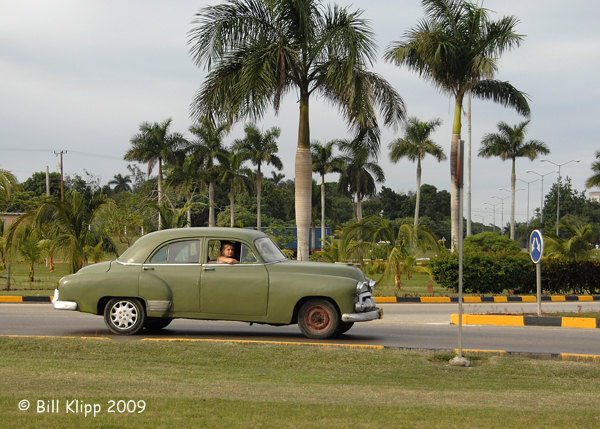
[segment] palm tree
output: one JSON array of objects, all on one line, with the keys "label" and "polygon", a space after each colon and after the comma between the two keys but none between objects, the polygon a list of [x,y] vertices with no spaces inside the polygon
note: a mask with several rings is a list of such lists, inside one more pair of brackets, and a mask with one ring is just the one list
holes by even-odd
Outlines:
[{"label": "palm tree", "polygon": [[0,209],[2,209],[3,205],[11,198],[12,189],[16,187],[18,183],[17,180],[13,174],[6,170],[0,169]]},{"label": "palm tree", "polygon": [[209,186],[209,227],[216,227],[214,203],[214,185],[218,178],[218,168],[215,162],[225,159],[226,155],[226,150],[223,144],[223,138],[228,132],[228,127],[226,123],[215,124],[208,116],[200,120],[198,125],[190,127],[189,131],[197,137],[190,148],[192,155],[199,162],[204,173]]},{"label": "palm tree", "polygon": [[63,201],[55,197],[50,197],[36,210],[27,213],[21,216],[11,225],[8,236],[8,243],[14,243],[15,232],[33,226],[36,231],[41,231],[48,227],[55,227],[58,231],[55,239],[58,247],[67,251],[71,260],[72,271],[76,272],[87,263],[86,246],[94,246],[103,241],[103,250],[117,255],[116,248],[107,231],[94,228],[94,221],[96,217],[108,204],[110,200],[100,193],[95,193],[88,202],[81,193],[73,191],[68,191]]},{"label": "palm tree", "polygon": [[595,153],[596,160],[592,164],[592,169],[593,175],[587,179],[586,184],[586,188],[590,188],[594,186],[600,186],[600,150]]},{"label": "palm tree", "polygon": [[567,230],[570,234],[570,239],[563,239],[555,235],[547,235],[543,240],[549,256],[560,256],[568,259],[580,261],[588,259],[592,249],[590,243],[595,239],[595,234],[590,224],[584,224],[577,221],[569,220],[566,216],[560,220],[559,225],[561,229]]},{"label": "palm tree", "polygon": [[[182,134],[178,133],[169,133],[169,129],[172,119],[170,118],[161,123],[152,123],[144,122],[139,127],[140,132],[131,139],[132,148],[128,150],[124,157],[125,160],[132,161],[136,161],[148,164],[148,173],[149,175],[158,162],[158,206],[161,205],[163,193],[162,181],[163,171],[163,162],[171,160],[175,152],[187,143]],[[158,229],[161,229],[161,220],[159,215],[158,222]]]},{"label": "palm tree", "polygon": [[441,125],[441,119],[435,119],[424,123],[414,116],[407,120],[404,137],[396,139],[389,144],[391,162],[397,163],[403,156],[413,162],[417,161],[417,184],[414,223],[413,229],[416,233],[418,227],[421,184],[421,163],[424,157],[428,154],[432,155],[438,162],[446,159],[443,148],[430,139],[431,134]]},{"label": "palm tree", "polygon": [[129,175],[122,176],[121,174],[115,174],[113,179],[108,182],[108,185],[116,185],[112,190],[116,193],[123,192],[132,192],[131,183],[132,183],[131,176]]},{"label": "palm tree", "polygon": [[526,157],[533,161],[541,154],[547,155],[550,151],[546,144],[538,140],[533,140],[525,141],[526,128],[531,121],[527,120],[513,127],[502,121],[497,124],[500,133],[489,133],[483,136],[482,142],[482,146],[479,151],[478,156],[488,158],[494,156],[500,157],[503,161],[508,160],[512,160],[511,181],[511,215],[510,238],[515,240],[515,225],[514,221],[515,211],[516,168],[516,158],[522,157]]},{"label": "palm tree", "polygon": [[451,171],[451,216],[452,244],[453,248],[457,245],[459,228],[462,217],[459,213],[459,178],[458,173],[459,145],[461,133],[461,116],[463,100],[469,89],[474,97],[495,101],[514,108],[521,114],[529,115],[530,109],[525,95],[509,83],[485,77],[494,75],[497,69],[497,62],[503,52],[519,45],[523,37],[513,31],[519,20],[511,16],[503,17],[497,21],[490,20],[487,10],[477,4],[462,0],[421,0],[427,17],[406,33],[406,41],[392,43],[385,53],[385,59],[399,66],[407,66],[440,90],[453,96],[455,100],[455,106],[450,155]]},{"label": "palm tree", "polygon": [[227,183],[229,187],[230,209],[230,227],[233,228],[235,223],[234,212],[234,200],[235,192],[241,188],[251,190],[251,179],[252,173],[250,169],[243,167],[246,158],[244,153],[233,150],[223,159],[220,172],[220,179],[221,183]]},{"label": "palm tree", "polygon": [[321,183],[320,187],[321,195],[321,239],[324,240],[326,235],[325,234],[325,175],[329,173],[340,173],[342,169],[342,159],[333,155],[333,149],[337,142],[338,141],[332,140],[323,146],[318,142],[311,142],[312,160],[312,168],[313,172],[317,172],[321,177]]},{"label": "palm tree", "polygon": [[357,139],[350,141],[340,141],[339,146],[343,154],[341,158],[343,163],[343,167],[339,183],[339,190],[355,197],[355,217],[358,222],[362,219],[362,200],[366,197],[376,195],[376,183],[382,183],[385,179],[383,169],[377,164],[376,160],[368,146],[364,145],[358,137]]},{"label": "palm tree", "polygon": [[278,152],[277,139],[280,135],[280,129],[277,127],[273,127],[262,133],[254,124],[248,124],[244,129],[246,135],[244,139],[237,139],[234,143],[234,150],[240,151],[246,159],[250,160],[253,165],[257,166],[256,183],[257,205],[257,230],[261,231],[261,197],[262,181],[261,164],[272,165],[277,169],[281,170],[283,165],[280,159],[276,154]]},{"label": "palm tree", "polygon": [[308,260],[312,181],[309,122],[309,103],[312,94],[326,97],[343,112],[350,127],[356,130],[377,124],[374,107],[381,108],[385,124],[395,124],[404,119],[404,103],[387,81],[366,70],[377,56],[371,28],[358,11],[352,12],[345,8],[324,6],[321,0],[229,0],[221,4],[204,8],[196,15],[195,26],[190,32],[191,53],[196,64],[210,69],[205,82],[196,95],[191,109],[198,117],[212,111],[231,121],[246,117],[257,118],[263,116],[271,102],[277,114],[283,94],[296,90],[299,98],[299,122],[295,174],[295,204],[298,239],[298,260]]}]

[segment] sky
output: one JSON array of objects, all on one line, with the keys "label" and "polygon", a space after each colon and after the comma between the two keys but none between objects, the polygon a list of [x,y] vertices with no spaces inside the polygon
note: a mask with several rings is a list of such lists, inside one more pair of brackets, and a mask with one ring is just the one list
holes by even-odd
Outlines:
[{"label": "sky", "polygon": [[[194,16],[200,9],[217,1],[161,0],[0,0],[0,168],[11,171],[21,182],[40,170],[60,171],[58,152],[63,151],[65,175],[94,176],[103,186],[117,174],[129,174],[123,157],[142,122],[160,122],[172,117],[171,129],[191,137],[187,130],[192,124],[188,107],[207,73],[192,62],[187,41]],[[510,82],[530,97],[531,119],[526,138],[544,141],[552,152],[544,158],[562,166],[560,175],[570,177],[575,190],[584,191],[595,153],[599,148],[600,87],[596,78],[600,65],[600,30],[596,23],[600,3],[587,0],[528,0],[484,0],[493,20],[509,14],[519,18],[518,33],[525,36],[521,46],[502,55],[496,79]],[[407,114],[423,121],[441,118],[442,124],[432,137],[449,155],[454,101],[407,69],[382,61],[383,52],[391,42],[400,40],[425,15],[419,0],[340,0],[335,3],[362,11],[374,31],[380,54],[372,69],[390,82],[406,102]],[[476,156],[483,135],[496,131],[500,120],[514,126],[525,119],[512,110],[491,102],[472,99],[472,220],[497,225],[509,222],[510,200],[510,162],[496,158],[484,159]],[[284,99],[278,115],[271,110],[257,124],[261,129],[280,126],[279,154],[283,162],[286,179],[293,179],[298,125],[297,94],[292,93]],[[380,163],[386,175],[385,186],[402,193],[416,191],[416,164],[404,160],[394,164],[389,161],[388,143],[402,135],[402,129],[382,129]],[[339,111],[324,99],[311,99],[311,140],[324,143],[332,139],[352,137]],[[557,179],[556,166],[548,162],[519,158],[516,166],[517,178],[529,182],[541,178],[527,170],[544,174],[544,194]],[[540,204],[542,189],[540,180],[532,183],[517,182],[516,221],[526,221],[529,194],[529,216]],[[432,158],[424,158],[422,182],[450,190],[450,161],[438,163]],[[226,145],[243,136],[243,123],[237,124],[225,139]],[[463,140],[467,139],[466,117],[463,117]],[[333,174],[325,180],[336,181]]]}]

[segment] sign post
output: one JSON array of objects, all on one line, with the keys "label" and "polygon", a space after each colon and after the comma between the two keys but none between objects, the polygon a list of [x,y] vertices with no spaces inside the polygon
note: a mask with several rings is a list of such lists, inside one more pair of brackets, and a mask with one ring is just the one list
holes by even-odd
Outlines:
[{"label": "sign post", "polygon": [[533,262],[536,266],[536,275],[537,297],[538,316],[541,316],[541,261],[543,254],[543,238],[542,233],[538,230],[533,230],[530,236],[529,244],[529,248],[530,256]]}]

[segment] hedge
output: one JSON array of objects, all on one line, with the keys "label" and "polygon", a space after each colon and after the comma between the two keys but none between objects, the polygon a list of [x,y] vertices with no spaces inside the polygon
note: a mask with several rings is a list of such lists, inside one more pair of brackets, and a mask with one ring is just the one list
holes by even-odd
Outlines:
[{"label": "hedge", "polygon": [[[511,254],[487,252],[469,252],[464,254],[463,261],[463,289],[465,293],[500,294],[505,290],[516,293],[536,293],[535,266],[527,253],[517,254]],[[545,258],[542,262],[542,291],[546,294],[600,294],[600,262],[594,261],[568,261],[563,259]],[[430,267],[434,280],[442,286],[456,291],[458,287],[458,255],[454,253],[432,258],[430,262]]]}]

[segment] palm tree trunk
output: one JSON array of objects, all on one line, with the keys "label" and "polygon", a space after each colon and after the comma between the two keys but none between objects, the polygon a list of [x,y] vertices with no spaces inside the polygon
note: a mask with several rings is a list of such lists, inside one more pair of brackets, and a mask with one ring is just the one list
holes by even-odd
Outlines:
[{"label": "palm tree trunk", "polygon": [[262,176],[261,174],[260,163],[258,164],[257,175],[257,183],[256,187],[257,197],[257,230],[261,232],[261,202],[262,180]]},{"label": "palm tree trunk", "polygon": [[510,233],[510,237],[513,241],[515,238],[515,201],[516,185],[515,158],[513,158],[512,161],[511,184],[511,214]]},{"label": "palm tree trunk", "polygon": [[29,270],[29,280],[30,282],[34,282],[34,265],[33,261],[30,261]]},{"label": "palm tree trunk", "polygon": [[301,90],[300,105],[300,114],[298,136],[298,143],[295,164],[295,210],[297,229],[297,259],[301,261],[309,261],[309,232],[311,220],[312,204],[312,158],[310,148],[309,109],[309,99],[308,90]]},{"label": "palm tree trunk", "polygon": [[324,175],[322,175],[321,192],[321,240],[325,240],[325,188]]},{"label": "palm tree trunk", "polygon": [[417,161],[417,182],[416,201],[415,205],[414,224],[413,228],[416,237],[418,227],[419,217],[420,198],[421,178],[421,160],[420,157]]},{"label": "palm tree trunk", "polygon": [[230,227],[233,228],[234,226],[234,185],[233,180],[231,184],[230,197]]},{"label": "palm tree trunk", "polygon": [[357,193],[357,203],[356,207],[357,221],[361,221],[362,219],[362,198],[359,193],[358,195]]},{"label": "palm tree trunk", "polygon": [[463,95],[459,94],[456,98],[454,119],[453,126],[453,132],[451,142],[450,164],[451,172],[451,247],[452,251],[458,250],[458,245],[460,226],[460,222],[462,222],[462,216],[459,205],[460,197],[459,190],[459,173],[458,169],[459,159],[459,150],[461,127],[461,116]]},{"label": "palm tree trunk", "polygon": [[215,225],[214,201],[214,186],[213,181],[209,182],[209,227],[214,227]]},{"label": "palm tree trunk", "polygon": [[[161,207],[162,197],[163,192],[162,183],[162,161],[160,157],[158,160],[158,180],[157,178],[158,186],[158,207]],[[161,217],[159,211],[158,220],[158,230],[162,230],[162,222]]]}]

